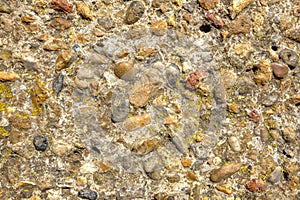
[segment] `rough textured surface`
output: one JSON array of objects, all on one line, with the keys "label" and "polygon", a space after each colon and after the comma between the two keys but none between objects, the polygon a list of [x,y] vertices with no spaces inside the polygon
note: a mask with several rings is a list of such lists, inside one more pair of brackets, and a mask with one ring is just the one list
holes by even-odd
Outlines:
[{"label": "rough textured surface", "polygon": [[98,199],[253,199],[297,199],[300,191],[299,131],[300,79],[299,56],[299,2],[295,0],[280,1],[276,0],[184,0],[146,0],[128,1],[122,0],[82,1],[60,0],[30,0],[24,1],[0,0],[0,199],[45,199],[49,200]]}]

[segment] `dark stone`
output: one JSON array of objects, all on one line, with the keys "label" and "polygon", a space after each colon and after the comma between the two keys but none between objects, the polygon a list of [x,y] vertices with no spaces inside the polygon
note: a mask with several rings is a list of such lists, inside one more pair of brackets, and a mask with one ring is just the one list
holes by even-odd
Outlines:
[{"label": "dark stone", "polygon": [[57,94],[61,92],[63,87],[63,85],[64,77],[61,73],[57,75],[54,79],[52,85],[54,92]]},{"label": "dark stone", "polygon": [[291,69],[297,68],[295,67],[297,66],[299,61],[299,57],[296,52],[293,51],[288,49],[285,49],[283,50],[279,53],[280,58],[284,61],[282,62],[286,63],[290,68]]},{"label": "dark stone", "polygon": [[36,150],[41,151],[45,151],[48,145],[48,140],[46,136],[44,136],[38,135],[40,136],[35,136],[33,142],[34,145]]},{"label": "dark stone", "polygon": [[98,196],[96,192],[92,190],[84,189],[80,190],[78,193],[78,197],[84,199],[92,200],[96,200]]},{"label": "dark stone", "polygon": [[139,1],[133,1],[129,6],[126,12],[125,21],[126,24],[131,25],[135,23],[143,16],[145,9],[144,4]]},{"label": "dark stone", "polygon": [[211,31],[211,26],[209,25],[203,25],[201,26],[200,27],[200,31],[205,32],[203,33],[207,33]]}]

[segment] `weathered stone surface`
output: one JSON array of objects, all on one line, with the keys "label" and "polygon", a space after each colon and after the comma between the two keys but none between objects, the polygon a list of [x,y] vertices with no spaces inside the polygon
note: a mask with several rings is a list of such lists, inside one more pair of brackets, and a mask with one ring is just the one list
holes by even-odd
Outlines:
[{"label": "weathered stone surface", "polygon": [[77,13],[82,16],[82,18],[86,19],[91,20],[93,19],[93,15],[89,7],[84,3],[80,1],[77,1],[76,3]]},{"label": "weathered stone surface", "polygon": [[143,3],[139,1],[135,1],[131,2],[126,12],[125,21],[126,24],[131,25],[135,23],[143,16],[145,9],[145,7]]},{"label": "weathered stone surface", "polygon": [[156,21],[151,24],[150,28],[151,30],[155,35],[160,36],[164,35],[167,31],[167,24],[165,20],[158,20],[160,21]]},{"label": "weathered stone surface", "polygon": [[254,76],[254,80],[258,86],[260,86],[264,85],[270,81],[272,77],[272,69],[269,62],[263,60],[257,65],[258,69],[258,73]]},{"label": "weathered stone surface", "polygon": [[233,189],[231,185],[229,184],[226,184],[222,185],[218,185],[217,184],[216,189],[226,194],[231,195],[233,193]]},{"label": "weathered stone surface", "polygon": [[231,14],[231,18],[234,19],[237,15],[239,13],[246,7],[250,4],[252,0],[232,0],[232,7],[230,8]]},{"label": "weathered stone surface", "polygon": [[130,97],[129,99],[131,104],[135,107],[141,107],[145,106],[150,99],[155,96],[157,92],[162,85],[163,82],[162,82],[161,78],[160,73],[158,70],[154,69],[149,69],[151,70],[146,71],[139,81],[135,84],[131,92]]},{"label": "weathered stone surface", "polygon": [[66,68],[70,65],[73,58],[73,57],[70,50],[64,50],[66,51],[62,51],[57,57],[56,60],[56,64],[55,68],[58,72],[59,71],[63,69]]},{"label": "weathered stone surface", "polygon": [[198,0],[198,2],[202,8],[203,8],[207,10],[209,10],[215,8],[216,4],[220,3],[219,2],[219,0]]},{"label": "weathered stone surface", "polygon": [[234,34],[241,34],[239,33],[245,34],[249,33],[251,28],[252,24],[251,20],[248,15],[244,14],[242,15],[241,15],[234,20],[228,25],[228,29],[229,33]]},{"label": "weathered stone surface", "polygon": [[239,171],[243,164],[244,163],[231,163],[231,164],[224,166],[223,166],[218,169],[212,171],[210,176],[210,180],[213,182],[219,182],[229,177],[238,171]]},{"label": "weathered stone surface", "polygon": [[124,129],[128,131],[132,131],[138,129],[147,125],[151,123],[152,119],[150,115],[148,114],[144,114],[142,115],[134,116],[127,119],[123,122],[123,125]]},{"label": "weathered stone surface", "polygon": [[296,139],[297,135],[296,131],[291,127],[287,127],[282,130],[282,135],[283,139],[287,142],[292,142]]}]

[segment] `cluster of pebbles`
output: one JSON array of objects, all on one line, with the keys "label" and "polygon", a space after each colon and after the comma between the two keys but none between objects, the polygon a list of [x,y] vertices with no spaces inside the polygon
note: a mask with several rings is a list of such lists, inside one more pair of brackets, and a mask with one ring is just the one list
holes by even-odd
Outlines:
[{"label": "cluster of pebbles", "polygon": [[135,0],[88,0],[84,1],[62,0],[26,0],[22,1],[0,0],[0,199],[28,199],[32,200],[47,199],[160,199],[297,199],[300,191],[300,147],[300,123],[299,118],[300,90],[300,3],[296,0],[281,1],[277,0]]}]

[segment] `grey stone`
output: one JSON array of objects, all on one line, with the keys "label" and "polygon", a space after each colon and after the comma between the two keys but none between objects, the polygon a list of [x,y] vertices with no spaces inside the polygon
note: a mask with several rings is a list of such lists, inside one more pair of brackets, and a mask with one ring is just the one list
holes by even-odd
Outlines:
[{"label": "grey stone", "polygon": [[269,174],[268,181],[274,184],[275,183],[279,182],[281,178],[283,173],[282,172],[282,168],[279,166],[277,167]]},{"label": "grey stone", "polygon": [[131,25],[135,23],[143,16],[145,9],[145,8],[144,4],[139,1],[133,1],[129,6],[126,12],[125,21],[126,24]]}]

